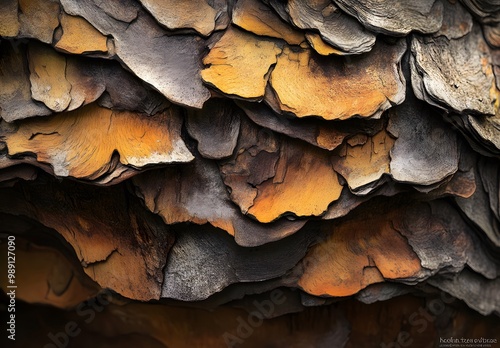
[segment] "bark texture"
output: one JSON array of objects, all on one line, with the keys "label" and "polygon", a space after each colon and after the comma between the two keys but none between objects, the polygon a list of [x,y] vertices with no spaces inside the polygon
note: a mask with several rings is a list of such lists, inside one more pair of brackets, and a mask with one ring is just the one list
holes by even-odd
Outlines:
[{"label": "bark texture", "polygon": [[[7,270],[7,235],[16,237],[17,339],[14,346],[32,347],[65,345],[76,347],[430,347],[449,337],[496,339],[500,348],[500,7],[497,0],[432,0],[410,1],[388,0],[119,0],[1,0],[0,11],[0,267]],[[1,276],[2,300],[8,303],[9,278]],[[81,329],[73,336],[66,334],[68,321]]]}]

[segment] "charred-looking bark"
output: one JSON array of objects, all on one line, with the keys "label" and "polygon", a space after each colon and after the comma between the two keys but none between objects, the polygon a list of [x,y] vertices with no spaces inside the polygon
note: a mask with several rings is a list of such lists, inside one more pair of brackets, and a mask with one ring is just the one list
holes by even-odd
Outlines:
[{"label": "charred-looking bark", "polygon": [[0,0],[0,266],[2,347],[445,347],[500,347],[500,2],[496,0],[119,0]]}]

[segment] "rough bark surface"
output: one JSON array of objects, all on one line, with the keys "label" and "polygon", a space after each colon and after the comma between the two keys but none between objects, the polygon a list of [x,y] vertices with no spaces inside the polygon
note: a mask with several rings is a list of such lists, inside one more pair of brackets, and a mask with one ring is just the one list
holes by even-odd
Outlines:
[{"label": "rough bark surface", "polygon": [[[2,315],[9,315],[7,266],[8,240],[16,239],[16,342],[2,332],[2,347],[224,347],[434,347],[448,337],[496,339],[489,347],[500,347],[500,8],[498,0],[304,0],[116,0],[1,0],[0,5],[0,234]],[[68,322],[81,328],[75,336],[66,335]]]}]

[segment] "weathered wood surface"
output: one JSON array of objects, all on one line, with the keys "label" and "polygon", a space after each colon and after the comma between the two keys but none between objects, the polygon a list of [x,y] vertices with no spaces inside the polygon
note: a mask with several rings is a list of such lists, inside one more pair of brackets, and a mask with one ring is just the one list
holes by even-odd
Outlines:
[{"label": "weathered wood surface", "polygon": [[357,18],[363,25],[372,30],[378,32],[391,35],[405,35],[413,31],[417,31],[427,34],[435,32],[441,28],[443,12],[442,0],[424,0],[416,2],[410,1],[389,0],[385,1],[371,0],[333,0],[337,5],[348,13]]},{"label": "weathered wood surface", "polygon": [[186,1],[172,0],[165,1],[151,0],[139,0],[145,9],[149,11],[160,24],[171,30],[182,29],[192,29],[204,36],[210,35],[214,30],[216,26],[216,21],[221,14],[221,12],[226,10],[226,6],[225,1],[202,1],[190,0]]},{"label": "weathered wood surface", "polygon": [[196,158],[192,165],[166,168],[161,170],[150,171],[133,179],[133,183],[136,188],[137,195],[143,199],[147,208],[153,212],[160,215],[167,224],[173,224],[183,222],[192,222],[198,224],[210,223],[214,226],[224,230],[234,237],[237,243],[244,246],[250,246],[259,245],[283,238],[297,231],[304,225],[305,221],[291,221],[282,219],[270,224],[261,224],[240,213],[236,205],[232,203],[217,166],[214,162],[200,158]]},{"label": "weathered wood surface", "polygon": [[103,35],[91,25],[84,18],[68,15],[63,12],[61,14],[61,32],[60,37],[55,45],[56,48],[69,53],[76,54],[81,54],[95,52],[101,52],[105,53],[108,51],[107,44],[107,37]]},{"label": "weathered wood surface", "polygon": [[160,298],[162,277],[162,272],[168,251],[173,242],[174,238],[171,228],[163,224],[160,218],[143,209],[138,200],[131,197],[123,185],[116,185],[101,192],[102,188],[66,181],[61,185],[53,179],[44,175],[38,180],[5,189],[0,193],[0,211],[12,215],[22,215],[33,219],[58,232],[73,249],[80,264],[87,275],[103,288],[113,289],[124,296],[144,301]]},{"label": "weathered wood surface", "polygon": [[345,119],[355,116],[378,117],[394,104],[400,104],[404,98],[404,80],[400,68],[400,60],[406,48],[404,41],[398,41],[394,44],[389,44],[379,41],[372,50],[365,55],[354,57],[327,57],[319,56],[309,49],[301,49],[297,50],[286,47],[278,58],[276,66],[270,75],[270,87],[275,97],[279,110],[301,117],[310,116],[319,116],[328,120]]},{"label": "weathered wood surface", "polygon": [[[309,245],[314,241],[315,237],[313,231],[306,229],[282,241],[267,244],[259,247],[247,248],[236,245],[230,236],[223,232],[208,228],[198,227],[193,231],[189,228],[184,229],[177,234],[176,242],[170,252],[169,259],[165,267],[165,280],[163,284],[162,297],[188,301],[197,301],[205,299],[233,283],[257,282],[281,277],[303,258]],[[200,271],[192,272],[193,268]]]},{"label": "weathered wood surface", "polygon": [[405,103],[390,110],[390,118],[387,130],[397,138],[391,151],[390,171],[394,179],[398,181],[420,185],[428,185],[438,183],[458,170],[459,157],[457,143],[456,134],[448,131],[449,127],[440,117],[438,113],[427,104],[417,100],[413,95],[408,94]]},{"label": "weathered wood surface", "polygon": [[30,78],[26,49],[24,45],[14,45],[6,41],[0,42],[1,65],[0,68],[0,115],[3,120],[10,122],[20,119],[36,116],[48,115],[52,112],[44,105],[32,99],[31,91]]},{"label": "weathered wood surface", "polygon": [[236,3],[233,9],[232,18],[232,22],[236,25],[242,28],[260,36],[267,36],[285,40],[289,45],[299,45],[305,41],[305,34],[285,23],[286,19],[282,20],[270,7],[258,0],[241,0]]},{"label": "weathered wood surface", "polygon": [[368,31],[358,22],[353,18],[343,13],[330,1],[307,1],[289,0],[286,6],[286,10],[290,17],[292,23],[300,29],[310,29],[319,32],[322,39],[335,48],[343,52],[351,54],[358,54],[370,51],[375,43],[376,38],[374,34]]},{"label": "weathered wood surface", "polygon": [[413,87],[417,96],[431,104],[460,112],[488,115],[494,116],[498,107],[494,105],[498,99],[499,92],[495,84],[495,79],[491,62],[492,56],[482,34],[480,27],[476,24],[468,34],[460,38],[450,40],[445,37],[440,37],[430,40],[425,37],[414,36],[411,48],[413,61],[412,70]]},{"label": "weathered wood surface", "polygon": [[168,98],[177,103],[188,106],[201,107],[210,95],[208,89],[203,86],[200,75],[203,40],[191,35],[170,35],[147,13],[140,11],[140,5],[132,0],[128,1],[97,3],[91,0],[78,2],[62,0],[61,3],[68,14],[83,17],[98,30],[105,35],[112,35],[116,54],[123,62],[129,68],[139,77],[156,88]]},{"label": "weathered wood surface", "polygon": [[[126,166],[131,170],[137,170],[150,164],[190,162],[194,158],[185,145],[180,137],[181,120],[177,108],[172,108],[165,112],[146,119],[135,113],[126,111],[115,111],[92,104],[77,110],[39,119],[31,119],[19,126],[15,132],[5,132],[4,139],[10,156],[14,156],[36,154],[36,160],[40,165],[49,164],[55,175],[63,177],[68,176],[83,179],[92,180],[100,178],[104,175],[112,175],[119,164]],[[128,168],[117,168],[122,171]]]},{"label": "weathered wood surface", "polygon": [[[267,345],[273,335],[280,335],[279,344],[286,347],[301,348],[308,344],[314,347],[361,347],[368,342],[378,342],[385,343],[396,342],[401,331],[408,331],[415,345],[422,346],[439,340],[441,323],[452,315],[456,318],[451,328],[455,334],[466,337],[474,336],[479,331],[483,336],[494,337],[497,331],[498,325],[494,318],[479,316],[463,305],[450,304],[444,307],[443,313],[436,317],[426,309],[426,300],[407,295],[367,306],[353,299],[338,304],[306,309],[302,312],[265,320],[263,324],[254,329],[251,335],[244,339],[243,347],[255,347]],[[186,348],[201,345],[208,348],[227,346],[225,339],[230,334],[239,339],[239,317],[246,321],[249,313],[239,308],[221,307],[214,311],[192,308],[184,308],[173,305],[134,303],[122,303],[118,300],[101,296],[103,302],[113,301],[109,305],[103,306],[101,312],[95,312],[94,320],[87,323],[89,315],[79,316],[73,311],[66,311],[46,306],[29,306],[23,303],[18,307],[27,315],[20,318],[20,324],[30,329],[31,335],[20,336],[19,341],[25,347],[39,347],[41,342],[51,343],[44,328],[49,327],[51,332],[59,332],[64,329],[64,324],[74,320],[80,328],[85,328],[72,344],[75,347],[136,347],[140,345],[150,347],[175,347]],[[400,321],[409,317],[415,312],[417,320],[435,319],[426,321],[425,331],[421,329],[424,325],[406,326]],[[276,307],[280,309],[293,301],[293,297],[286,293],[285,302]],[[42,321],[45,325],[34,325],[31,321]],[[440,300],[433,293],[430,300]],[[362,319],[356,319],[361,311],[364,315]],[[350,329],[346,326],[348,322],[352,323]],[[263,295],[269,298],[269,292]],[[253,298],[258,301],[263,298]]]},{"label": "weathered wood surface", "polygon": [[20,30],[19,35],[21,37],[33,38],[49,44],[52,43],[52,40],[55,29],[60,25],[59,17],[60,7],[59,1],[55,0],[50,0],[46,1],[42,0],[19,0],[18,5]]},{"label": "weathered wood surface", "polygon": [[[439,337],[497,336],[500,311],[500,7],[498,0],[339,0],[327,1],[269,0],[109,1],[87,0],[0,0],[0,250],[5,253],[4,235],[13,234],[17,241],[20,310],[46,322],[45,327],[20,320],[25,346],[40,346],[40,338],[58,330],[63,320],[75,319],[77,305],[90,297],[112,301],[70,344],[85,346],[217,347],[226,344],[229,332],[240,346],[338,347],[391,346],[406,329],[417,346],[434,346]],[[423,334],[408,324],[413,314],[444,295],[451,300]],[[283,297],[248,336],[242,337],[237,325],[255,311],[255,301],[271,301],[277,290]],[[0,279],[0,285],[6,293],[6,279]]]}]

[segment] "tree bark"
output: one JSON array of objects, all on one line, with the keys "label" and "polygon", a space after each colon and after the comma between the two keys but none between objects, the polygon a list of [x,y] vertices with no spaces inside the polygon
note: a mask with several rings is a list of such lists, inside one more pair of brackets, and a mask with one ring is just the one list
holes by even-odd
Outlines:
[{"label": "tree bark", "polygon": [[335,0],[331,1],[223,0],[176,1],[134,0],[107,1],[85,0],[3,0],[0,4],[0,219],[1,277],[4,323],[15,317],[15,342],[5,329],[1,339],[13,346],[44,347],[429,347],[480,339],[484,347],[500,347],[500,5],[497,0],[431,0],[413,1]]}]

